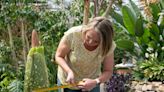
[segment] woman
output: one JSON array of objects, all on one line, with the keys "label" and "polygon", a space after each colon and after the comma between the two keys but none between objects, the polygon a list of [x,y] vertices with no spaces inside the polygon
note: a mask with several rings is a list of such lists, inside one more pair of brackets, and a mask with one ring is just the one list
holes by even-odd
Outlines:
[{"label": "woman", "polygon": [[[68,30],[64,35],[60,42],[56,52],[55,58],[58,65],[59,65],[58,70],[58,80],[59,80],[61,84],[74,84],[80,81],[83,81],[77,85],[77,87],[70,88],[64,89],[64,92],[80,92],[84,91],[95,92],[100,92],[100,89],[99,84],[104,82],[108,80],[111,76],[113,72],[114,59],[114,55],[113,53],[115,48],[115,44],[113,40],[113,30],[111,22],[106,18],[102,17],[96,17],[86,25],[74,27]],[[101,74],[101,66],[103,70]]]}]

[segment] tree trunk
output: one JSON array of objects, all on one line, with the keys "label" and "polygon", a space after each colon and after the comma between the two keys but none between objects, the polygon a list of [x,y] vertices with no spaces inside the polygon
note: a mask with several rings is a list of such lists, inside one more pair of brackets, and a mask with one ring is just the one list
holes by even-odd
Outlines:
[{"label": "tree trunk", "polygon": [[[30,47],[27,35],[25,35],[25,40],[27,48],[27,51],[31,50],[30,49]],[[27,29],[27,28],[26,27],[26,29]],[[26,34],[26,33],[25,32],[25,34]]]},{"label": "tree trunk", "polygon": [[27,22],[24,26],[26,32],[25,33],[24,37],[25,36],[26,49],[26,55],[30,49],[29,40],[28,42],[29,38],[28,40],[28,35],[26,29],[27,31],[27,27],[30,26]]},{"label": "tree trunk", "polygon": [[98,0],[98,6],[97,6],[98,8],[97,13],[98,11],[98,15],[100,10],[101,10],[104,0]]},{"label": "tree trunk", "polygon": [[98,15],[98,0],[94,0],[94,17],[97,17]]},{"label": "tree trunk", "polygon": [[88,20],[89,14],[89,12],[90,0],[84,0],[84,11],[83,24],[86,25],[88,23],[89,19]]},{"label": "tree trunk", "polygon": [[26,56],[27,56],[26,52],[27,54],[26,49],[25,36],[25,30],[24,23],[24,19],[21,19],[21,34],[23,47],[23,60],[25,63],[26,60]]},{"label": "tree trunk", "polygon": [[111,3],[109,3],[107,8],[104,14],[103,15],[104,17],[108,17],[110,11],[111,11],[113,3],[114,3],[114,0],[111,0]]},{"label": "tree trunk", "polygon": [[10,24],[7,24],[7,28],[9,36],[9,41],[11,49],[11,52],[12,56],[11,56],[13,60],[12,64],[16,66],[17,69],[18,66],[16,60],[17,62],[17,60],[15,51],[14,46],[13,38]]}]

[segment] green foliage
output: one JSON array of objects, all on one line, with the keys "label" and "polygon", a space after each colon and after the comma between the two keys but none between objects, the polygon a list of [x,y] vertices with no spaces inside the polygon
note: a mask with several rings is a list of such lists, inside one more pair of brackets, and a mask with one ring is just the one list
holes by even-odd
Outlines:
[{"label": "green foliage", "polygon": [[[124,30],[122,26],[121,28],[122,25],[119,23],[115,21],[114,22],[115,25],[114,26],[115,33],[114,40],[116,43],[117,45],[117,41],[118,42],[122,39],[130,39],[127,33],[127,32],[121,30]],[[116,65],[117,64],[122,63],[122,59],[126,57],[124,56],[128,53],[126,51],[120,48],[118,48],[118,44],[114,52],[115,56],[114,58],[115,60]]]},{"label": "green foliage", "polygon": [[162,0],[158,0],[160,1],[160,5],[163,10],[164,7],[164,1]]},{"label": "green foliage", "polygon": [[134,72],[133,75],[135,78],[136,79],[141,79],[153,81],[163,81],[164,79],[164,70],[163,72],[164,68],[164,62],[159,61],[155,58],[151,58],[153,59],[138,62],[137,66],[138,67],[134,68]]},{"label": "green foliage", "polygon": [[[138,62],[137,61],[137,65],[134,69],[133,75],[135,79],[143,80],[158,81],[163,81],[164,79],[164,74],[163,69],[164,71],[164,64],[163,66],[164,60],[164,30],[163,32],[164,26],[164,19],[163,4],[161,0],[160,3],[157,4],[151,4],[149,7],[151,8],[151,12],[153,16],[153,17],[152,21],[149,20],[143,17],[145,16],[139,9],[132,0],[128,0],[130,1],[129,5],[124,5],[122,8],[121,14],[116,11],[114,11],[111,15],[114,19],[114,25],[116,31],[116,35],[115,40],[117,45],[116,51],[118,49],[125,52],[125,54],[127,50],[131,55],[135,56]],[[119,34],[120,30],[127,36],[120,36]],[[119,56],[124,58],[124,54],[123,54]],[[117,52],[121,53],[122,52],[117,51]],[[120,28],[119,31],[118,30],[118,28]],[[117,36],[118,33],[119,36]],[[118,16],[120,17],[115,17]],[[123,23],[122,21],[123,19]],[[133,43],[133,47],[132,45]]]},{"label": "green foliage", "polygon": [[130,6],[131,9],[132,7],[132,11],[135,12],[136,16],[137,17],[138,17],[142,15],[141,12],[141,11],[137,5],[132,1],[134,0],[129,0]]},{"label": "green foliage", "polygon": [[45,0],[1,0],[0,2],[3,3],[19,3],[17,2],[21,3],[25,3],[25,4],[37,2],[44,3],[47,1]]},{"label": "green foliage", "polygon": [[[162,7],[158,4],[151,4],[150,7],[152,11],[151,10],[153,17],[153,21],[148,21],[150,20],[145,19],[143,13],[141,16],[141,12],[139,13],[138,9],[135,7],[137,7],[134,2],[131,1],[133,0],[130,0],[130,4],[131,8],[130,8],[126,5],[123,6],[121,12],[123,16],[122,17],[124,24],[122,24],[122,22],[117,19],[114,20],[119,23],[115,23],[115,25],[121,27],[123,32],[124,31],[127,32],[130,39],[125,39],[128,40],[129,40],[130,43],[126,43],[124,42],[120,43],[122,39],[123,41],[124,39],[123,37],[119,42],[119,44],[117,41],[118,48],[125,50],[129,52],[133,55],[134,55],[140,59],[145,59],[148,57],[145,57],[145,53],[150,53],[150,52],[147,51],[148,48],[152,48],[153,50],[151,53],[159,53],[157,55],[157,57],[158,61],[162,61],[164,58],[162,49],[161,49],[164,45],[163,41],[164,41],[163,29],[164,27],[162,24],[163,18],[163,14]],[[135,47],[133,48],[129,48],[129,45],[127,45],[131,43],[133,43]],[[121,14],[119,18],[120,20],[121,18]],[[157,11],[154,10],[158,9],[157,10]],[[114,15],[115,14],[111,15],[114,16]],[[116,15],[118,15],[117,13]],[[160,17],[159,15],[160,13]],[[135,11],[137,12],[134,12]],[[159,25],[160,24],[162,25]],[[120,45],[121,44],[123,45]],[[132,50],[129,50],[130,49]]]},{"label": "green foliage", "polygon": [[134,31],[136,19],[136,16],[134,12],[127,6],[123,6],[122,8],[123,20],[124,23],[128,31],[131,35],[134,35]]},{"label": "green foliage", "polygon": [[[110,14],[115,21],[114,23],[118,23],[121,25],[123,25],[124,27],[123,19],[121,14],[117,12],[112,9],[110,13]],[[118,24],[117,24],[117,25],[118,25]]]},{"label": "green foliage", "polygon": [[[1,74],[0,78],[0,82],[1,80],[0,85],[0,92],[22,92],[23,85],[21,84],[23,84],[24,76],[24,66],[22,66],[20,65],[18,70],[16,71],[15,67],[14,67],[9,64],[0,64],[0,76]],[[21,91],[18,91],[19,90]]]},{"label": "green foliage", "polygon": [[142,17],[141,16],[136,20],[135,29],[135,35],[139,37],[142,37],[143,33],[144,34],[143,21]]},{"label": "green foliage", "polygon": [[[4,87],[8,86],[11,81],[9,76],[5,73],[2,75],[1,74],[1,78],[2,78],[4,79],[0,82],[0,86],[3,87]],[[3,78],[3,77],[4,77],[5,78]]]},{"label": "green foliage", "polygon": [[158,15],[161,11],[162,9],[163,8],[158,5],[160,4],[150,4],[151,14],[152,12],[153,17],[153,21],[157,21],[159,17],[159,15]]},{"label": "green foliage", "polygon": [[[70,23],[74,24],[71,26],[76,26],[82,24],[83,23],[83,19],[84,13],[83,15],[84,5],[84,1],[82,0],[78,1],[80,0],[73,0],[72,4],[70,5],[70,9],[68,9],[69,13],[71,16],[68,15],[68,17],[71,17]],[[91,17],[91,15],[88,16]],[[91,9],[91,6],[90,7]],[[91,14],[91,11],[90,12]]]},{"label": "green foliage", "polygon": [[[24,22],[25,27],[28,28],[24,31],[27,33],[28,40],[31,40],[29,39],[31,35],[29,35],[32,30],[35,29],[38,31],[39,31],[42,45],[45,47],[45,55],[49,70],[49,75],[52,75],[48,78],[51,79],[52,84],[56,83],[56,77],[57,71],[56,73],[57,68],[56,67],[51,60],[53,58],[54,52],[55,51],[60,40],[63,34],[68,28],[68,15],[66,15],[66,12],[61,10],[55,11],[53,11],[42,9],[39,11],[37,11],[37,10],[33,4],[28,4],[27,6],[24,2],[20,7],[18,3],[6,3],[4,0],[3,2],[0,14],[0,30],[4,31],[1,34],[7,33],[6,28],[7,30],[7,25],[5,24],[11,24],[11,28],[17,30],[11,30],[17,32],[16,35],[13,35],[15,48],[13,49],[15,50],[19,60],[22,61],[22,52],[23,45],[22,44],[22,40],[20,37],[20,23],[23,22]],[[6,52],[6,50],[4,50],[4,47],[10,49],[7,43],[2,49],[1,47],[2,51],[1,53],[6,53],[5,55],[0,55],[4,57],[0,58],[0,61],[5,62],[9,62],[12,61],[8,59],[10,59],[11,51],[7,53]],[[19,66],[18,68],[22,68],[22,71],[19,71],[17,77],[21,78],[21,80],[24,79],[21,75],[24,74],[23,69],[24,68]],[[6,42],[9,39],[4,38]],[[23,20],[23,21],[21,20],[22,18]]]},{"label": "green foliage", "polygon": [[9,92],[23,92],[23,82],[19,80],[15,79],[17,80],[13,80],[9,85],[7,88],[9,89]]},{"label": "green foliage", "polygon": [[1,40],[0,43],[0,64],[7,63],[11,63],[11,58],[9,57],[11,54],[11,49],[6,43],[4,40]]},{"label": "green foliage", "polygon": [[164,28],[164,11],[163,9],[161,13],[159,13],[159,18],[157,24],[162,28]]},{"label": "green foliage", "polygon": [[0,79],[0,91],[3,92],[8,92],[7,86],[10,84],[15,77],[15,74],[16,72],[12,66],[8,64],[0,64],[0,76],[1,74]]},{"label": "green foliage", "polygon": [[116,43],[119,48],[126,48],[127,51],[132,51],[134,48],[134,43],[131,41],[123,39],[125,40],[123,40],[119,39],[121,40],[117,40]]}]

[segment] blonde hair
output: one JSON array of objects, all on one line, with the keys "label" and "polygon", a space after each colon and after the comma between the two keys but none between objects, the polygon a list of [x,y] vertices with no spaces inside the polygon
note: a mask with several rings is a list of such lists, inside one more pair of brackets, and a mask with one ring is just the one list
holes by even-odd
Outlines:
[{"label": "blonde hair", "polygon": [[87,25],[83,26],[82,30],[85,32],[86,31],[92,28],[94,28],[96,32],[97,30],[98,34],[99,32],[101,36],[101,40],[102,54],[101,52],[102,56],[108,55],[107,54],[109,51],[112,45],[112,43],[114,35],[112,24],[109,19],[108,19],[104,17],[96,17],[92,19]]}]

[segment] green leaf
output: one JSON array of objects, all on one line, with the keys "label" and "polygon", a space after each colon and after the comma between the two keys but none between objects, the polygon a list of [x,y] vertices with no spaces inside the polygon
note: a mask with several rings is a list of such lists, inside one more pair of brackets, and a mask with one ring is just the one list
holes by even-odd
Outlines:
[{"label": "green leaf", "polygon": [[148,44],[148,46],[154,49],[157,48],[157,43],[156,45],[155,41],[150,41]]},{"label": "green leaf", "polygon": [[160,33],[159,35],[160,31],[157,25],[153,23],[151,25],[150,31],[151,35],[150,33],[152,39],[153,39],[158,42],[159,41],[159,37]]},{"label": "green leaf", "polygon": [[149,74],[149,78],[153,78],[154,74],[153,72],[149,72],[148,76]]},{"label": "green leaf", "polygon": [[116,41],[117,47],[121,49],[129,51],[133,51],[134,49],[134,43],[132,41],[123,39],[119,39],[121,40]]},{"label": "green leaf", "polygon": [[131,8],[132,8],[135,13],[137,17],[141,16],[141,14],[140,10],[136,4],[131,0],[129,0]]},{"label": "green leaf", "polygon": [[150,67],[150,69],[152,69],[154,71],[159,71],[159,68],[157,67]]},{"label": "green leaf", "polygon": [[158,4],[150,4],[150,6],[152,13],[154,21],[157,21],[158,19],[158,15],[160,12],[161,11],[159,7],[158,8]]},{"label": "green leaf", "polygon": [[164,9],[164,0],[160,0],[161,8]]},{"label": "green leaf", "polygon": [[164,66],[159,66],[159,68],[161,71],[164,70]]},{"label": "green leaf", "polygon": [[160,26],[164,28],[164,9],[162,13],[161,11],[159,18],[157,22],[158,26]]},{"label": "green leaf", "polygon": [[142,17],[141,17],[137,19],[135,26],[135,35],[140,37],[144,34],[143,21]]},{"label": "green leaf", "polygon": [[111,13],[110,11],[111,14],[110,14],[112,17],[113,18],[122,25],[124,25],[122,15],[112,9]]},{"label": "green leaf", "polygon": [[126,32],[127,33],[128,33],[127,28],[126,30],[125,26],[122,25],[118,22],[114,22],[116,26],[122,29],[122,31]]},{"label": "green leaf", "polygon": [[135,26],[136,18],[137,20],[135,13],[127,6],[123,6],[122,9],[123,17],[123,21],[125,25],[128,30],[129,33],[133,35],[135,34],[134,30]]},{"label": "green leaf", "polygon": [[142,43],[143,41],[146,45],[150,40],[149,39],[150,34],[149,29],[145,28],[144,31],[144,35],[143,33],[142,40],[143,40]]}]

